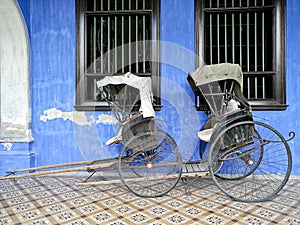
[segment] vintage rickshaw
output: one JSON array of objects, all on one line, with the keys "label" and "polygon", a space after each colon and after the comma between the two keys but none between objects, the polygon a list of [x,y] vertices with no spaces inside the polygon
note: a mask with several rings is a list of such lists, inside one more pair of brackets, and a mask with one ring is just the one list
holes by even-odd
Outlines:
[{"label": "vintage rickshaw", "polygon": [[204,142],[208,142],[206,149],[206,157],[201,160],[207,160],[209,172],[216,186],[227,195],[236,200],[248,202],[254,202],[267,200],[275,195],[284,187],[290,176],[292,165],[292,159],[288,141],[294,138],[295,132],[289,132],[290,137],[287,141],[278,131],[269,125],[255,120],[252,114],[251,107],[243,95],[243,75],[240,66],[236,64],[223,63],[215,65],[206,65],[189,74],[188,80],[195,94],[205,99],[209,109],[208,120],[204,126],[204,130],[199,132],[200,139]]},{"label": "vintage rickshaw", "polygon": [[[92,185],[104,183],[112,183],[121,181],[127,188],[135,194],[142,197],[156,197],[164,195],[173,189],[180,180],[184,181],[188,186],[194,179],[205,176],[210,176],[217,187],[223,192],[234,200],[246,202],[254,202],[265,201],[277,194],[286,184],[290,176],[292,164],[291,152],[287,142],[295,136],[294,132],[289,133],[289,139],[285,139],[276,129],[265,123],[255,121],[249,104],[242,93],[243,75],[239,65],[235,64],[224,63],[215,65],[206,65],[188,74],[187,79],[196,96],[202,99],[208,106],[207,114],[208,118],[203,130],[199,131],[200,148],[199,152],[200,160],[190,160],[183,162],[178,146],[172,136],[165,131],[160,124],[160,120],[155,117],[151,87],[151,78],[137,76],[129,72],[123,75],[107,76],[96,83],[99,89],[99,98],[106,100],[111,107],[113,116],[118,120],[120,128],[116,136],[106,141],[107,145],[122,143],[123,145],[118,158],[81,162],[7,171],[7,176],[0,178],[0,180],[57,173],[85,170],[93,174],[98,171],[115,170],[119,173],[119,180],[111,180],[81,183],[84,185]],[[42,170],[85,164],[84,167],[45,171]],[[34,173],[15,175],[19,172],[36,171]],[[204,152],[202,146],[206,146]]]}]

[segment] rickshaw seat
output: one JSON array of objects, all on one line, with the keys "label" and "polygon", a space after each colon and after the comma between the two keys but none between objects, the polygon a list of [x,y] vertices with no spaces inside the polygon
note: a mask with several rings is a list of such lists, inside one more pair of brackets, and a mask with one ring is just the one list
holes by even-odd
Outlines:
[{"label": "rickshaw seat", "polygon": [[211,114],[208,114],[208,119],[204,126],[204,130],[198,132],[199,138],[208,143],[217,125],[229,124],[229,125],[235,122],[243,120],[252,120],[251,109],[242,92],[243,82],[243,75],[239,65],[227,63],[222,64],[206,65],[188,74],[188,81],[194,93],[206,103]]}]

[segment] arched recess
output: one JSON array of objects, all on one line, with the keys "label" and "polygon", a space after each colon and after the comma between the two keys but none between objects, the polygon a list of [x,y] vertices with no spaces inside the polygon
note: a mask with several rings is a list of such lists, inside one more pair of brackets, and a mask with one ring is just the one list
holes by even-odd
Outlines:
[{"label": "arched recess", "polygon": [[30,125],[31,120],[30,99],[29,66],[29,43],[28,32],[21,12],[17,0],[1,0],[0,11],[0,127],[0,142],[29,142],[33,141]]}]

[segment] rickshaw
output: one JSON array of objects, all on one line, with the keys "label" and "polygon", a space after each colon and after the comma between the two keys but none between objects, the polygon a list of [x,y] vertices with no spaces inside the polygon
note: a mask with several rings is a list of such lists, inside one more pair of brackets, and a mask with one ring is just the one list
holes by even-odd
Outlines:
[{"label": "rickshaw", "polygon": [[181,178],[182,170],[182,162],[180,153],[177,145],[173,138],[168,133],[163,130],[155,116],[153,105],[153,97],[151,89],[151,78],[147,77],[139,77],[129,72],[120,76],[107,76],[96,83],[100,89],[100,98],[105,99],[109,104],[114,116],[118,121],[120,126],[116,136],[110,139],[106,143],[107,145],[122,142],[123,146],[118,159],[118,170],[120,179],[127,188],[137,195],[143,197],[159,197],[171,191]]},{"label": "rickshaw", "polygon": [[[128,189],[138,196],[145,197],[156,197],[164,195],[174,188],[180,179],[182,172],[182,162],[180,153],[177,145],[172,137],[166,132],[160,128],[158,121],[155,117],[155,113],[152,104],[153,98],[151,90],[151,78],[147,77],[140,77],[128,72],[123,75],[107,76],[97,82],[100,91],[98,97],[103,100],[106,100],[111,108],[112,114],[118,122],[119,126],[119,130],[115,136],[106,141],[107,146],[114,144],[124,143],[118,157],[98,160],[75,162],[7,171],[5,176],[0,178],[0,180],[23,178],[27,177],[72,172],[85,170],[92,174],[85,181],[77,184],[84,186],[117,183],[121,181]],[[89,182],[90,178],[97,172],[112,172],[118,171],[120,179],[109,179],[93,182]]]},{"label": "rickshaw", "polygon": [[[219,189],[234,200],[246,202],[257,202],[267,200],[275,195],[284,187],[290,176],[292,164],[291,152],[287,142],[295,137],[294,131],[289,133],[290,137],[287,141],[279,132],[269,125],[254,120],[251,107],[242,94],[243,75],[238,64],[227,64],[206,65],[188,74],[187,80],[195,94],[207,103],[209,109],[207,113],[208,119],[202,130],[198,134],[201,147],[205,143],[205,151],[199,150],[200,160],[190,160],[183,163],[179,149],[173,137],[164,130],[160,120],[155,117],[151,87],[151,78],[137,76],[129,72],[123,75],[107,76],[96,82],[99,89],[98,99],[107,101],[111,108],[112,113],[118,121],[120,127],[116,135],[107,141],[106,145],[123,143],[119,156],[115,158],[65,164],[7,171],[7,176],[0,178],[0,180],[80,170],[86,170],[92,173],[91,177],[95,172],[109,170],[118,170],[120,180],[110,180],[94,182],[88,182],[89,177],[83,185],[99,185],[103,183],[113,183],[121,181],[129,190],[138,196],[145,197],[154,197],[163,196],[173,189],[180,180],[189,185],[189,181],[205,176],[210,176]],[[85,167],[48,171],[41,170],[52,168],[64,167],[87,164]],[[42,171],[30,174],[14,175],[16,173],[26,171]]]},{"label": "rickshaw", "polygon": [[290,139],[286,140],[276,129],[267,124],[254,120],[251,107],[243,95],[243,74],[238,64],[222,63],[224,64],[206,65],[190,73],[187,78],[190,85],[196,96],[204,99],[209,108],[208,119],[204,126],[204,129],[197,134],[202,142],[206,142],[205,155],[200,148],[200,155],[203,161],[207,161],[209,173],[217,187],[228,196],[238,201],[251,202],[256,202],[268,200],[279,192],[286,184],[290,176],[292,165],[292,159],[288,141],[294,138],[295,132],[289,132]]}]

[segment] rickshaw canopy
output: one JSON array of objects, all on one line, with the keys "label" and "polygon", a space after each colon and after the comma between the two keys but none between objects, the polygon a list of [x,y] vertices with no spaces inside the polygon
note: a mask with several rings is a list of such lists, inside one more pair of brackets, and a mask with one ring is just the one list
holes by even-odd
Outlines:
[{"label": "rickshaw canopy", "polygon": [[114,76],[106,76],[102,79],[98,81],[97,80],[97,84],[98,88],[106,86],[110,84],[115,85],[123,84],[128,85],[139,90],[139,92],[141,103],[140,110],[143,114],[144,119],[145,118],[150,117],[155,117],[155,112],[152,104],[153,100],[153,95],[151,89],[151,78],[149,77],[141,77],[133,74],[129,72],[126,73],[126,74]]},{"label": "rickshaw canopy", "polygon": [[240,86],[242,90],[243,82],[243,74],[239,65],[238,64],[222,63],[221,64],[207,65],[204,66],[199,68],[194,71],[189,73],[190,75],[193,79],[197,87],[198,86],[206,84],[207,84],[212,82],[226,80],[230,79],[235,80]]}]

